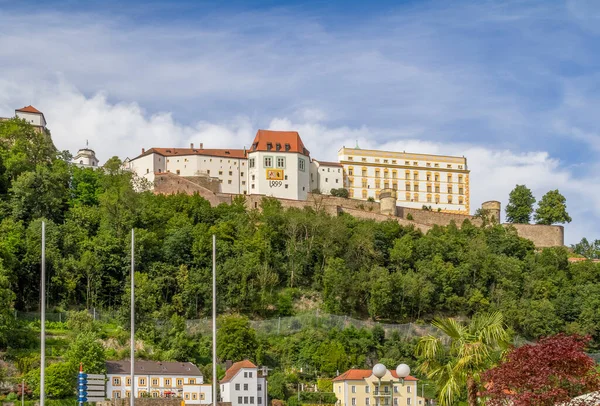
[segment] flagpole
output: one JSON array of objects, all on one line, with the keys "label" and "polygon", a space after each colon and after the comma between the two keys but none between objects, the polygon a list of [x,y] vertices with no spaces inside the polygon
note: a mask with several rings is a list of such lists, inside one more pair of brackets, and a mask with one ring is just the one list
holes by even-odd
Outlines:
[{"label": "flagpole", "polygon": [[217,350],[216,333],[217,329],[216,324],[216,259],[216,235],[213,234],[213,258],[212,281],[212,337],[213,343],[212,354],[212,374],[213,402],[213,406],[217,406],[217,354]]},{"label": "flagpole", "polygon": [[135,372],[134,368],[135,356],[134,357],[135,349],[135,340],[134,336],[135,332],[135,296],[134,291],[135,285],[134,280],[135,260],[134,255],[135,237],[134,228],[131,231],[131,276],[130,274],[131,285],[130,312],[131,310],[130,329],[130,375],[131,383],[130,402],[130,406],[134,406],[135,400]]},{"label": "flagpole", "polygon": [[40,384],[40,406],[44,406],[45,402],[45,324],[46,314],[45,316],[46,308],[45,275],[46,271],[45,262],[45,222],[42,220],[42,236],[41,259],[41,331],[41,361]]}]

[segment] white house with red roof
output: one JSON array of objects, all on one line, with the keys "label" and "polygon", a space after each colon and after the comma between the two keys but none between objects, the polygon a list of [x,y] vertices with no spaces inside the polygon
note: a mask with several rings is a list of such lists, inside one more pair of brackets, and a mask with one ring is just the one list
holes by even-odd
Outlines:
[{"label": "white house with red roof", "polygon": [[259,371],[258,367],[248,360],[238,362],[234,363],[231,367],[227,369],[226,374],[220,382],[220,394],[222,402],[230,402],[232,406],[250,405],[263,406],[268,405],[267,396],[267,383],[266,379]]},{"label": "white house with red roof", "polygon": [[392,370],[387,370],[386,374],[380,380],[374,376],[372,370],[368,369],[351,369],[333,379],[333,390],[338,400],[337,406],[398,406],[425,405],[425,401],[422,397],[418,396],[418,379],[412,376],[408,376],[402,380],[397,376],[396,371]]},{"label": "white house with red roof", "polygon": [[310,189],[310,166],[311,162],[309,152],[304,145],[298,133],[294,131],[277,131],[259,130],[248,152],[249,194],[255,194],[295,200],[306,200]]},{"label": "white house with red roof", "polygon": [[[43,113],[34,107],[30,105],[24,107],[20,109],[15,109],[15,116],[26,121],[37,129],[41,132],[46,129],[47,122],[46,121]],[[9,119],[0,117],[0,121],[5,120]]]}]

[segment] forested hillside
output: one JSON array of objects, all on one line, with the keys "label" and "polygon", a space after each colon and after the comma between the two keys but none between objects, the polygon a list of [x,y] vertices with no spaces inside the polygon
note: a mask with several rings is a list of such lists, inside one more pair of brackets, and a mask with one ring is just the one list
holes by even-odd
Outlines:
[{"label": "forested hillside", "polygon": [[[334,217],[312,210],[282,209],[276,200],[265,198],[259,210],[246,210],[243,198],[215,208],[199,196],[157,196],[150,192],[134,193],[130,173],[121,171],[118,158],[109,159],[103,170],[80,169],[66,164],[67,154],[55,152],[49,140],[22,121],[12,120],[0,124],[0,349],[20,347],[19,324],[13,320],[14,310],[37,311],[39,303],[41,221],[46,221],[47,239],[48,305],[50,309],[113,311],[118,328],[128,329],[129,296],[130,230],[136,229],[136,302],[139,338],[159,344],[166,358],[192,358],[198,362],[206,361],[188,340],[182,320],[200,318],[210,314],[212,234],[217,236],[219,313],[238,313],[249,318],[269,318],[317,308],[330,313],[394,322],[425,321],[438,314],[468,317],[480,311],[501,310],[511,328],[521,337],[532,339],[560,331],[592,334],[596,347],[600,342],[600,266],[589,262],[568,264],[566,249],[549,249],[536,253],[532,243],[501,226],[475,227],[467,222],[460,227],[436,227],[426,235],[392,221],[380,223],[355,219],[346,215]],[[413,355],[401,345],[384,351],[385,340],[359,330],[352,332],[303,332],[284,344],[280,337],[234,354],[248,356],[273,366],[304,364],[331,376],[337,368],[367,366],[366,354],[397,359]],[[339,355],[343,362],[324,366],[314,359],[313,354]],[[282,357],[291,348],[310,353],[313,361],[292,356]],[[176,336],[185,341],[182,352],[170,351],[169,345],[179,345]],[[172,337],[161,336],[164,326],[169,326]]]}]

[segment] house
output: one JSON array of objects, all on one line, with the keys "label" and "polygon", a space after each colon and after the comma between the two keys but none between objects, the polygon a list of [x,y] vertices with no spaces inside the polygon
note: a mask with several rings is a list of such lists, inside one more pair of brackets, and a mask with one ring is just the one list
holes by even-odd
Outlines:
[{"label": "house", "polygon": [[266,379],[255,365],[247,359],[233,364],[230,368],[228,368],[224,377],[220,382],[221,402],[230,402],[232,406],[251,405],[263,406],[268,404],[267,397],[267,383]]},{"label": "house", "polygon": [[403,383],[394,371],[387,370],[386,374],[380,380],[374,376],[372,370],[368,369],[351,369],[333,379],[333,390],[338,400],[336,404],[339,406],[392,406],[419,405],[423,406],[426,404],[424,399],[417,395],[418,381],[415,377],[409,376],[403,379]]},{"label": "house", "polygon": [[[167,362],[145,361],[135,361],[135,397],[151,397],[156,398],[173,397],[182,399],[187,404],[212,404],[212,389],[210,385],[203,383],[203,376],[198,367],[189,362]],[[107,396],[113,399],[131,397],[131,377],[130,361],[106,361],[107,373]]]}]

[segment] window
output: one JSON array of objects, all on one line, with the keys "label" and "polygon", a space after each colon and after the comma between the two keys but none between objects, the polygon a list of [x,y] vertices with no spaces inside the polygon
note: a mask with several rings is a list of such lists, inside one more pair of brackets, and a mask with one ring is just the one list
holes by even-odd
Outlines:
[{"label": "window", "polygon": [[380,181],[381,180],[377,179],[375,181],[375,186],[376,188],[380,188]]},{"label": "window", "polygon": [[353,189],[349,189],[349,197],[352,198],[354,197],[354,193]]},{"label": "window", "polygon": [[435,187],[435,193],[440,193],[440,187],[441,186],[437,185]]},{"label": "window", "polygon": [[365,400],[365,405],[368,406],[370,405],[370,400],[371,399],[367,398]]},{"label": "window", "polygon": [[249,166],[250,168],[254,168],[255,166],[255,158],[250,158],[249,162]]},{"label": "window", "polygon": [[235,390],[239,391],[240,389],[240,384],[238,383],[236,384],[235,385]]},{"label": "window", "polygon": [[419,191],[419,186],[418,184],[414,184],[414,191],[417,192]]},{"label": "window", "polygon": [[229,176],[232,176],[232,171],[229,171]]},{"label": "window", "polygon": [[458,178],[458,183],[461,184],[463,183],[463,175],[459,175]]},{"label": "window", "polygon": [[248,373],[246,372],[244,372],[244,378],[247,378],[248,377]]},{"label": "window", "polygon": [[413,162],[414,167],[415,166],[418,166],[418,162],[414,161],[416,162]]},{"label": "window", "polygon": [[393,170],[395,171],[392,171],[392,178],[395,179],[397,178],[397,171]]},{"label": "window", "polygon": [[246,181],[243,181],[241,182],[243,186],[244,185],[246,184]]},{"label": "window", "polygon": [[366,162],[368,160],[366,158],[362,158],[362,162]]},{"label": "window", "polygon": [[131,392],[130,391],[126,391],[126,398],[130,398],[131,394]]},{"label": "window", "polygon": [[428,167],[432,166],[431,165],[431,163],[427,162],[426,165]]},{"label": "window", "polygon": [[325,182],[328,182],[328,178],[325,178]]},{"label": "window", "polygon": [[431,174],[429,173],[426,174],[426,179],[427,181],[431,181]]},{"label": "window", "polygon": [[377,169],[375,171],[375,177],[379,177],[380,175],[380,171],[381,170]]},{"label": "window", "polygon": [[385,179],[389,178],[389,173],[387,169],[385,169],[384,172],[384,178],[387,178]]},{"label": "window", "polygon": [[188,383],[189,384],[195,384],[196,382],[195,378],[189,378]]},{"label": "window", "polygon": [[407,398],[407,405],[411,405],[411,398]]},{"label": "window", "polygon": [[432,187],[431,185],[427,185],[427,192],[430,193],[432,192]]},{"label": "window", "polygon": [[411,393],[411,386],[407,386],[407,393]]},{"label": "window", "polygon": [[273,150],[272,149],[272,143],[267,143],[267,151]]},{"label": "window", "polygon": [[192,400],[197,400],[197,393],[192,393]]},{"label": "window", "polygon": [[447,201],[448,199],[448,203],[452,203],[452,196],[449,195]]},{"label": "window", "polygon": [[116,377],[114,378],[113,379],[113,386],[119,386],[121,385],[121,381],[120,378]]},{"label": "window", "polygon": [[432,202],[432,198],[431,194],[428,194],[427,197],[427,202],[430,203]]},{"label": "window", "polygon": [[447,182],[450,183],[452,182],[452,175],[448,175],[447,178]]},{"label": "window", "polygon": [[243,403],[242,399],[244,399],[242,397],[238,397],[238,404],[242,404]]},{"label": "window", "polygon": [[257,390],[260,391],[262,390],[262,384],[258,383],[257,386]]},{"label": "window", "polygon": [[362,176],[365,177],[367,176],[367,169],[363,168],[362,171]]},{"label": "window", "polygon": [[461,186],[459,189],[459,193],[460,195],[464,194],[464,190]]},{"label": "window", "polygon": [[411,172],[407,171],[405,173],[405,179],[408,179],[406,180],[410,179],[410,173]]},{"label": "window", "polygon": [[352,398],[351,403],[353,406],[357,405],[356,404],[356,398]]},{"label": "window", "polygon": [[448,193],[450,194],[454,193],[453,192],[452,186],[448,186]]},{"label": "window", "polygon": [[158,384],[159,380],[157,378],[153,378],[151,382],[152,384],[152,386],[158,386]]},{"label": "window", "polygon": [[367,190],[362,190],[362,198],[365,199],[367,198]]},{"label": "window", "polygon": [[177,386],[182,386],[183,384],[183,379],[177,379]]},{"label": "window", "polygon": [[447,164],[447,168],[450,169],[452,168],[452,165],[451,164]]},{"label": "window", "polygon": [[223,174],[223,171],[219,171],[218,174],[221,175]]},{"label": "window", "polygon": [[348,170],[348,174],[349,176],[353,176],[353,169],[351,166]]},{"label": "window", "polygon": [[242,178],[244,176],[244,172],[241,172],[240,175]]},{"label": "window", "polygon": [[388,160],[386,159],[385,158],[383,162],[385,163],[388,163]]},{"label": "window", "polygon": [[129,377],[127,378],[126,379],[126,386],[131,386],[131,378]]},{"label": "window", "polygon": [[437,205],[440,201],[440,196],[436,194],[435,197],[435,202]]},{"label": "window", "polygon": [[253,190],[255,188],[255,184],[252,184],[251,187]]},{"label": "window", "polygon": [[117,399],[121,397],[121,392],[119,391],[113,391],[113,395],[112,397],[113,399]]},{"label": "window", "polygon": [[159,394],[157,391],[153,391],[152,393],[152,397],[155,398],[157,398]]},{"label": "window", "polygon": [[376,158],[375,161],[377,163],[381,162],[380,161],[380,159]]},{"label": "window", "polygon": [[397,406],[398,404],[398,398],[394,398],[394,406]]},{"label": "window", "polygon": [[285,189],[288,189],[288,184],[285,184]]},{"label": "window", "polygon": [[393,182],[392,184],[392,188],[395,190],[398,190],[398,186],[397,182]]},{"label": "window", "polygon": [[434,167],[438,168],[436,167],[439,167],[439,163],[435,163],[434,166]]},{"label": "window", "polygon": [[244,391],[247,391],[248,389],[248,384],[244,384],[243,389],[244,387]]},{"label": "window", "polygon": [[339,183],[339,179],[336,179],[335,182],[336,184]]},{"label": "window", "polygon": [[409,161],[405,161],[405,165],[410,165],[410,162]]},{"label": "window", "polygon": [[177,176],[178,175],[180,175],[180,171],[178,168],[176,171]]},{"label": "window", "polygon": [[353,157],[352,156],[348,156],[348,160],[351,161],[353,161]]},{"label": "window", "polygon": [[244,398],[244,404],[248,404],[248,398],[246,395]]},{"label": "window", "polygon": [[257,404],[262,404],[262,397],[258,397],[257,400]]},{"label": "window", "polygon": [[299,170],[304,172],[305,170],[305,160],[303,158],[299,158],[298,164],[299,168]]},{"label": "window", "polygon": [[356,393],[356,386],[354,385],[352,385],[351,388],[352,393]]},{"label": "window", "polygon": [[464,198],[461,196],[459,196],[459,201],[458,199],[459,204],[462,204],[460,205],[464,204]]},{"label": "window", "polygon": [[410,201],[411,200],[410,197],[410,193],[406,193],[405,195],[405,199],[406,201]]},{"label": "window", "polygon": [[388,181],[384,181],[384,187],[385,189],[389,188],[389,183]]},{"label": "window", "polygon": [[384,386],[384,392],[387,393],[389,392],[389,387],[388,386]]},{"label": "window", "polygon": [[362,179],[362,187],[365,188],[367,187],[367,179]]},{"label": "window", "polygon": [[418,202],[419,200],[419,195],[420,194],[416,193],[414,194],[413,195],[413,201]]},{"label": "window", "polygon": [[398,393],[398,387],[396,386],[394,386],[394,393]]},{"label": "window", "polygon": [[434,177],[435,181],[435,182],[439,182],[439,175],[437,172]]},{"label": "window", "polygon": [[285,157],[278,157],[276,158],[277,168],[285,168]]},{"label": "window", "polygon": [[255,179],[255,174],[254,176],[253,174],[251,179],[254,181]]},{"label": "window", "polygon": [[210,170],[207,170],[207,174],[210,175]]},{"label": "window", "polygon": [[264,157],[264,167],[272,167],[272,157],[268,156],[266,157]]},{"label": "window", "polygon": [[254,398],[252,395],[250,398],[250,404],[254,404]]}]

